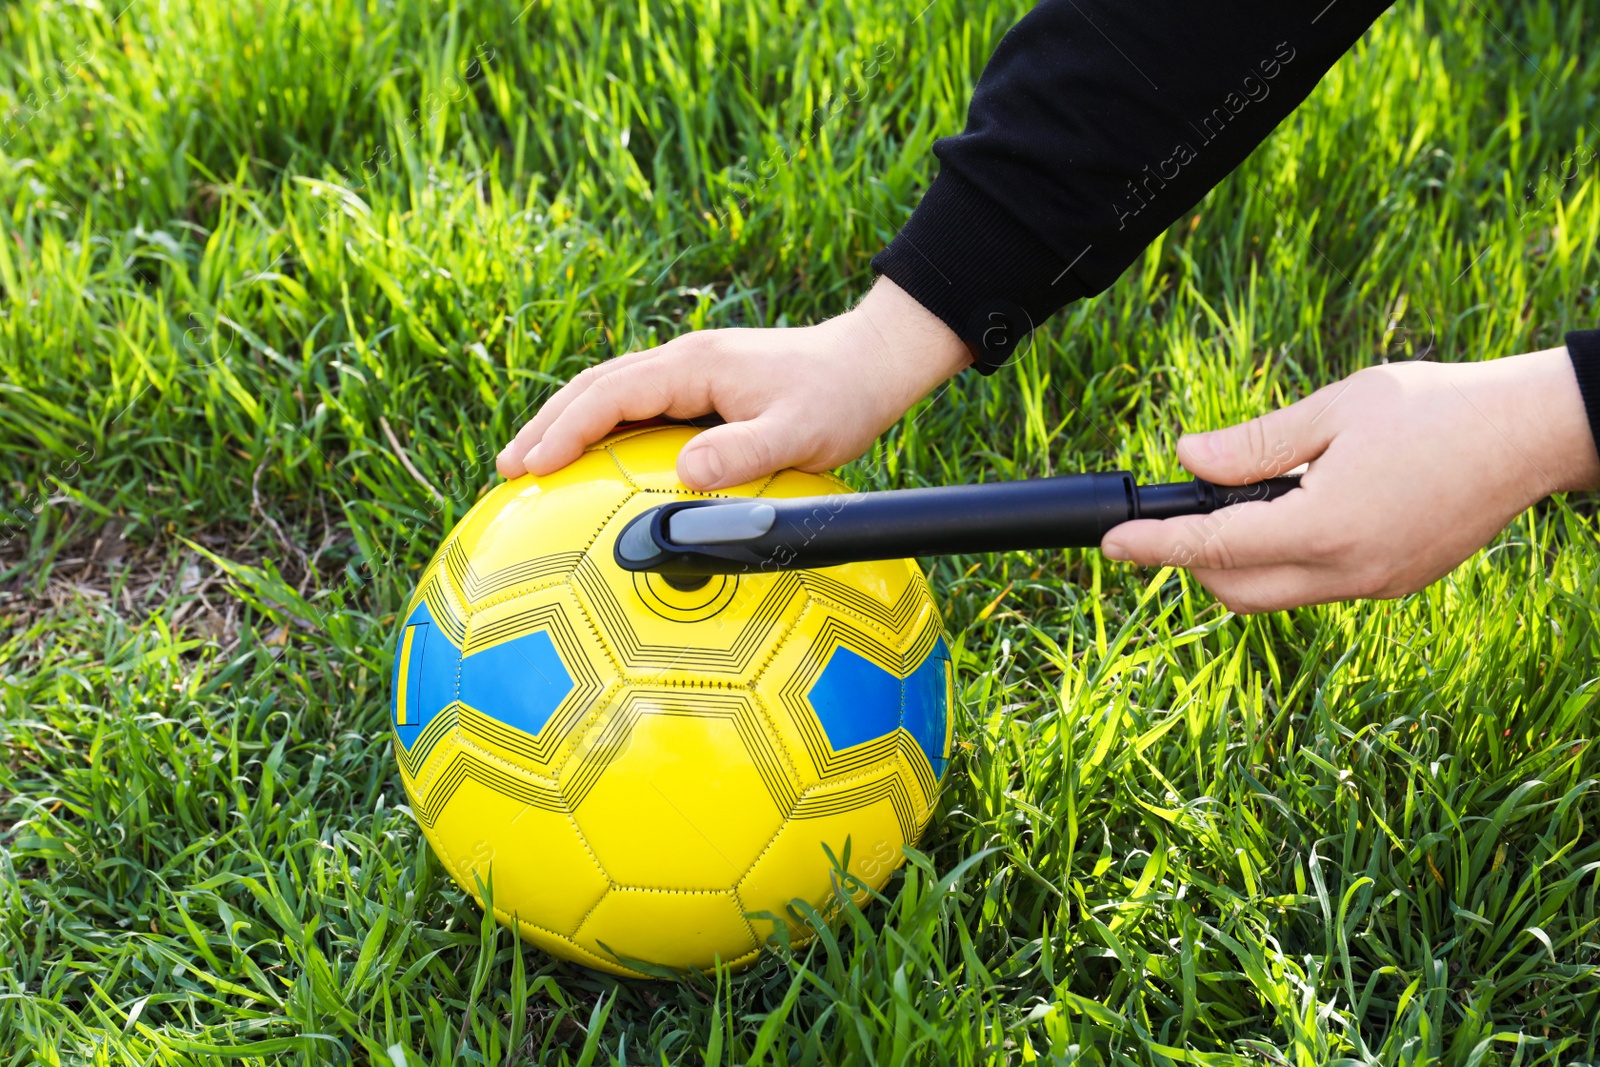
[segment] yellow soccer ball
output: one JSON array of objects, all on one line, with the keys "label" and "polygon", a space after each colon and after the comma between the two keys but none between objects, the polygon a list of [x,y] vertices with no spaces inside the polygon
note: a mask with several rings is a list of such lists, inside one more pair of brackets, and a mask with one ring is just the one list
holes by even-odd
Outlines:
[{"label": "yellow soccer ball", "polygon": [[[954,683],[941,618],[920,569],[910,560],[857,564],[819,570],[718,577],[691,593],[615,565],[612,544],[629,520],[651,506],[692,496],[675,478],[677,453],[697,431],[677,425],[616,432],[558,474],[507,481],[484,496],[450,533],[420,579],[398,634],[393,681],[394,748],[415,817],[451,876],[482,905],[489,886],[496,918],[550,953],[613,973],[637,976],[639,962],[681,970],[751,963],[783,922],[794,945],[813,933],[791,903],[803,899],[825,915],[833,903],[834,868],[825,845],[866,885],[881,887],[925,828],[949,754]],[[849,491],[833,477],[788,471],[717,495],[787,497]]]}]

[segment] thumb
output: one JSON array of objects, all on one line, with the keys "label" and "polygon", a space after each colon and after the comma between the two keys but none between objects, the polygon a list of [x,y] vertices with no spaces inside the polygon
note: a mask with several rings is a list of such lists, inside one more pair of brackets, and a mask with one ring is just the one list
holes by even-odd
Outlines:
[{"label": "thumb", "polygon": [[1333,420],[1318,420],[1318,415],[1328,407],[1315,394],[1287,407],[1221,430],[1182,435],[1176,447],[1181,464],[1196,476],[1221,485],[1248,484],[1279,475],[1320,455],[1332,440],[1336,429]]},{"label": "thumb", "polygon": [[803,457],[803,448],[797,431],[789,424],[770,415],[763,415],[749,421],[724,424],[710,429],[693,438],[680,452],[677,464],[678,478],[688,488],[703,492],[721,489],[762,478],[776,471],[793,465]]}]

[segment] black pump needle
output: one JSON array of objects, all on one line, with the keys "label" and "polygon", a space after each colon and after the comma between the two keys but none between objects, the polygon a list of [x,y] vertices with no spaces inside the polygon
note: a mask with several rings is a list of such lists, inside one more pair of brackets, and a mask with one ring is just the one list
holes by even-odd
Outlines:
[{"label": "black pump needle", "polygon": [[767,499],[716,498],[678,501],[654,507],[632,520],[615,541],[614,560],[627,571],[658,571],[676,588],[698,588],[712,575],[817,568],[869,560],[1049,548],[1096,547],[1109,529],[1132,519],[1204,514],[1237,503],[1275,499],[1299,487],[1299,476],[1273,478],[1244,486],[1219,486],[1203,480],[1139,486],[1129,472],[1107,472],[974,485]]}]

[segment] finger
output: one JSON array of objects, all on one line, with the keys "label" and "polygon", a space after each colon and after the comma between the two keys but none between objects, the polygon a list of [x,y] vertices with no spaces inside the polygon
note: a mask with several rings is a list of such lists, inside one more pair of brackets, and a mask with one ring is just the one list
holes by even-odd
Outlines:
[{"label": "finger", "polygon": [[551,424],[577,398],[603,378],[624,368],[663,354],[664,346],[628,353],[586,368],[567,382],[545,401],[533,418],[524,424],[512,440],[497,454],[496,467],[503,477],[512,478],[527,473],[524,458],[541,440]]},{"label": "finger", "polygon": [[540,441],[551,424],[571,403],[603,378],[628,366],[661,355],[665,345],[629,353],[586,368],[566,383],[540,407],[534,418],[528,421],[497,457],[497,468],[504,477],[515,477],[527,472],[524,458]]},{"label": "finger", "polygon": [[540,476],[558,470],[577,459],[586,447],[602,438],[620,423],[638,421],[663,415],[684,419],[709,413],[713,408],[706,379],[691,366],[676,358],[645,359],[597,379],[559,411],[524,460],[526,471]]},{"label": "finger", "polygon": [[1192,570],[1191,574],[1232,612],[1245,615],[1285,610],[1340,598],[1327,584],[1328,575],[1324,572],[1296,564],[1279,565],[1238,570]]},{"label": "finger", "polygon": [[[1322,454],[1337,431],[1336,419],[1322,417],[1336,397],[1325,388],[1293,404],[1239,424],[1214,431],[1184,435],[1178,442],[1178,455],[1185,468],[1197,476],[1219,484],[1248,484],[1281,474]],[[1348,388],[1348,382],[1338,384]]]},{"label": "finger", "polygon": [[677,466],[680,482],[697,491],[712,491],[752,481],[810,458],[813,449],[794,419],[767,413],[745,422],[731,423],[712,428],[694,438],[680,452]]},{"label": "finger", "polygon": [[503,477],[509,479],[519,477],[527,473],[524,458],[536,442],[538,437],[531,421],[521,428],[511,441],[507,443],[497,455],[495,462],[498,473]]},{"label": "finger", "polygon": [[1305,489],[1297,489],[1273,501],[1238,504],[1212,513],[1164,520],[1135,520],[1115,526],[1102,540],[1102,551],[1108,558],[1131,561],[1143,566],[1178,566],[1183,568],[1227,571],[1307,560],[1328,522],[1316,499]]}]

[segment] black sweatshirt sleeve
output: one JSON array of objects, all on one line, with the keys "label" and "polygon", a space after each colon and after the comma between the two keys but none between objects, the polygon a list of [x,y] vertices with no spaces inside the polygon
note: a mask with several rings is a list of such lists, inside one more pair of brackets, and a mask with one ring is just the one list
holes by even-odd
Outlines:
[{"label": "black sweatshirt sleeve", "polygon": [[1596,448],[1600,452],[1600,329],[1569,331],[1565,336],[1565,343],[1575,374]]},{"label": "black sweatshirt sleeve", "polygon": [[1044,0],[1004,36],[975,88],[965,131],[934,143],[942,169],[904,228],[871,263],[942,319],[973,348],[982,373],[1002,364],[1024,334],[1068,302],[1107,289],[1148,244],[1240,163],[1309,93],[1322,76],[1389,4],[1391,0],[1138,0]]}]

